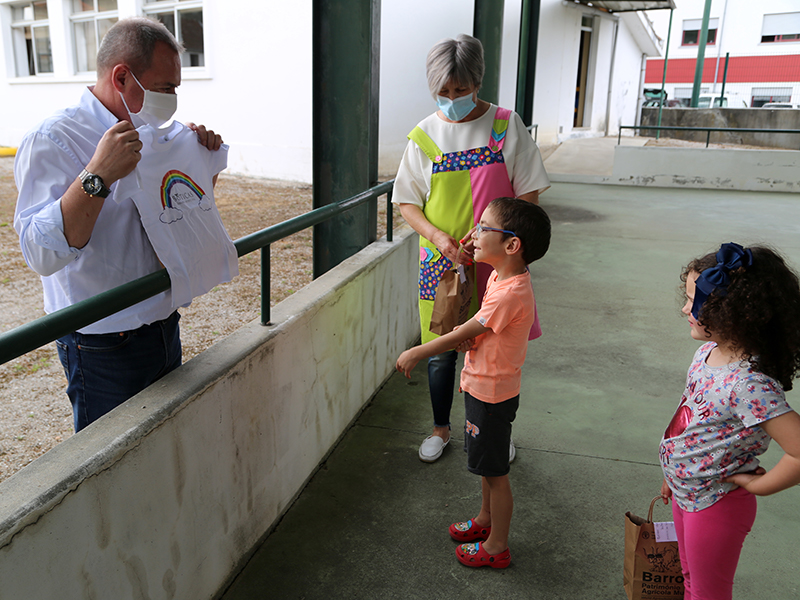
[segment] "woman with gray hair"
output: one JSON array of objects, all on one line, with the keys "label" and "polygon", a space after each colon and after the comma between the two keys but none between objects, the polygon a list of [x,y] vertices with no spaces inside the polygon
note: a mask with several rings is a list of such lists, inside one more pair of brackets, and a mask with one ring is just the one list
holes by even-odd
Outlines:
[{"label": "woman with gray hair", "polygon": [[[428,85],[438,110],[420,122],[411,133],[394,185],[393,202],[398,205],[403,217],[420,235],[419,309],[423,344],[438,336],[429,330],[436,287],[444,272],[459,264],[471,265],[471,242],[466,239],[490,201],[497,197],[512,196],[538,204],[538,195],[550,186],[538,148],[518,114],[477,98],[484,74],[483,47],[477,38],[462,34],[455,38],[441,40],[429,52],[426,65]],[[450,413],[454,391],[457,352],[453,350],[433,357],[428,361],[428,379],[434,418],[433,434],[424,440],[419,450],[419,460],[432,463],[440,457],[450,438]],[[477,312],[491,268],[479,263],[469,316]],[[537,317],[530,340],[541,335]],[[512,461],[515,453],[512,442],[509,450]]]}]

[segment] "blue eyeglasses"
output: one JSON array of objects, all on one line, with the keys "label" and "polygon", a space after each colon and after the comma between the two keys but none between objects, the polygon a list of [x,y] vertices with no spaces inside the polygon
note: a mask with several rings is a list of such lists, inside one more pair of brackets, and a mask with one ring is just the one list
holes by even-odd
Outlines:
[{"label": "blue eyeglasses", "polygon": [[495,232],[499,232],[508,234],[512,236],[517,237],[514,231],[507,230],[494,228],[483,226],[477,223],[475,231],[476,236],[480,236],[482,232],[486,231]]}]

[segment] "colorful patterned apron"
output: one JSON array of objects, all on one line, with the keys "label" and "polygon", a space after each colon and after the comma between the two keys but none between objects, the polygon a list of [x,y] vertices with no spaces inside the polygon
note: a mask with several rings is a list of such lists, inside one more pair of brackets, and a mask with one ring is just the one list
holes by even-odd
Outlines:
[{"label": "colorful patterned apron", "polygon": [[[485,208],[494,198],[515,196],[507,171],[502,151],[509,122],[510,110],[498,107],[487,146],[444,154],[429,136],[418,126],[408,136],[428,157],[433,163],[432,168],[430,196],[423,209],[424,215],[431,224],[458,240],[462,239],[479,220]],[[420,236],[419,309],[423,344],[437,337],[429,328],[436,288],[445,270],[452,268],[452,263],[428,240]],[[469,316],[476,314],[493,267],[483,263],[477,263],[476,288],[473,293]],[[537,315],[529,340],[542,335]]]}]

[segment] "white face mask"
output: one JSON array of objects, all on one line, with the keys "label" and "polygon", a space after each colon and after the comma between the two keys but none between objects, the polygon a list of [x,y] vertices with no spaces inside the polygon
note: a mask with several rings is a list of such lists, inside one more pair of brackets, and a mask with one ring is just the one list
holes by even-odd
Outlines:
[{"label": "white face mask", "polygon": [[132,72],[131,75],[137,84],[144,92],[144,99],[142,107],[139,112],[135,113],[131,112],[122,94],[120,93],[123,103],[132,120],[132,124],[137,128],[145,124],[150,125],[155,128],[159,128],[171,119],[177,108],[177,95],[149,91],[144,88]]}]

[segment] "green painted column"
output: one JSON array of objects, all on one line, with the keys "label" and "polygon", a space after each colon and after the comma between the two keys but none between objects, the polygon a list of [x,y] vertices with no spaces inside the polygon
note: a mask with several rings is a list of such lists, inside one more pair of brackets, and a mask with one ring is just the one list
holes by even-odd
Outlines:
[{"label": "green painted column", "polygon": [[708,25],[712,0],[705,0],[704,12],[702,22],[702,26],[700,36],[698,42],[698,49],[695,75],[691,101],[691,107],[697,107],[702,81],[706,43],[707,45]]},{"label": "green painted column", "polygon": [[[670,9],[670,14],[667,39],[665,50],[664,66],[662,78],[661,97],[659,102],[659,106],[657,122],[657,126],[660,127],[662,122],[662,115],[665,97],[665,86],[668,63],[670,42],[671,38],[671,31],[673,20],[674,9]],[[656,129],[656,139],[660,139],[660,129]]]},{"label": "green painted column", "polygon": [[481,41],[484,51],[485,72],[481,89],[479,93],[480,98],[498,105],[499,92],[500,70],[503,30],[504,0],[475,0],[474,9],[473,36]]},{"label": "green painted column", "polygon": [[[312,160],[313,182],[313,207],[317,208],[346,199],[368,189],[377,180],[380,17],[380,0],[315,0],[313,4],[313,155]],[[376,239],[376,209],[366,204],[315,227],[313,237],[313,268],[315,279],[357,252]]]},{"label": "green painted column", "polygon": [[519,114],[526,126],[533,125],[533,111],[534,91],[536,72],[536,64],[541,0],[523,0],[521,10],[519,50],[518,55],[517,92],[515,111]]}]

